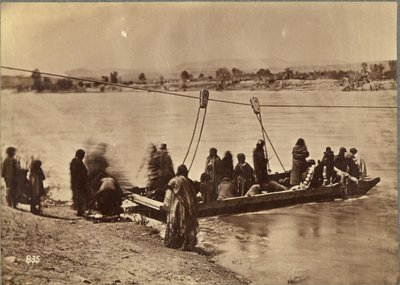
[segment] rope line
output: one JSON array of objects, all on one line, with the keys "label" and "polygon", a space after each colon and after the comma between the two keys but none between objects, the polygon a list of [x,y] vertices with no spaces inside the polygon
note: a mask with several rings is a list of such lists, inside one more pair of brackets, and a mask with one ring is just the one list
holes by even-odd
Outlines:
[{"label": "rope line", "polygon": [[194,153],[191,163],[188,170],[190,172],[191,169],[196,156],[199,145],[201,138],[202,134],[205,121],[207,110],[207,106],[204,111],[202,123],[198,139]]},{"label": "rope line", "polygon": [[183,161],[182,164],[185,164],[185,162],[190,151],[194,137],[196,132],[199,116],[201,107],[199,106],[197,113],[197,114],[194,127],[191,139],[185,156]]},{"label": "rope line", "polygon": [[264,134],[265,132],[265,135],[267,138],[271,146],[271,147],[275,154],[283,170],[286,172],[285,168],[284,167],[282,162],[281,161],[279,156],[272,143],[272,142],[269,137],[262,123],[262,120],[257,116],[258,119],[260,123],[263,133]]},{"label": "rope line", "polygon": [[[97,80],[80,78],[76,77],[63,75],[52,73],[39,71],[38,73],[49,76],[69,79],[88,82],[119,87],[162,94],[167,95],[180,97],[185,98],[198,100],[198,97],[194,96],[177,93],[158,90],[128,85],[117,83],[105,82]],[[302,105],[298,104],[294,105],[276,104],[265,104],[259,106],[263,107],[270,108],[339,108],[372,109],[397,109],[397,106],[382,106],[350,105]],[[227,100],[215,99],[210,98],[209,101],[220,103],[231,104],[236,105],[247,106],[251,106],[251,104],[242,102],[232,101]],[[33,70],[24,69],[5,66],[0,66],[0,68],[10,70],[32,73],[35,71]]]}]

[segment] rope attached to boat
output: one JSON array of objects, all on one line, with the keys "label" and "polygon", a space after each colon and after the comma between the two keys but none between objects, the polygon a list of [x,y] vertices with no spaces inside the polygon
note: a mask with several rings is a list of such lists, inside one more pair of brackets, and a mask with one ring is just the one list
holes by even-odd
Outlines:
[{"label": "rope attached to boat", "polygon": [[190,164],[188,171],[190,172],[191,169],[196,156],[199,145],[201,138],[204,126],[207,111],[207,107],[205,107],[204,111],[203,118],[199,135],[196,146],[191,163]]},{"label": "rope attached to boat", "polygon": [[183,161],[182,164],[185,164],[185,162],[190,151],[194,137],[196,132],[199,116],[201,107],[199,106],[197,113],[197,114],[194,127],[191,139],[186,153]]},{"label": "rope attached to boat", "polygon": [[[286,171],[280,158],[275,148],[266,131],[263,125],[261,115],[260,113],[260,118],[257,114],[256,116],[260,123],[262,129],[264,141],[265,141],[264,135],[264,133],[269,142],[273,151],[277,158],[284,172],[286,172]],[[269,164],[269,159],[268,161],[268,166]],[[268,160],[268,157],[267,158]]]}]

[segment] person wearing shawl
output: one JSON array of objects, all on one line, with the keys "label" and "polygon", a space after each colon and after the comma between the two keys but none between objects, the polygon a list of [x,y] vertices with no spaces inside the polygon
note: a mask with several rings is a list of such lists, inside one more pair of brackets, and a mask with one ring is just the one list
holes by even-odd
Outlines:
[{"label": "person wearing shawl", "polygon": [[221,160],[217,153],[217,149],[213,147],[209,149],[209,155],[206,160],[205,169],[205,173],[207,173],[211,178],[211,182],[213,183],[214,191],[216,192],[218,186],[222,179],[222,168],[221,164],[222,164]]},{"label": "person wearing shawl", "polygon": [[253,159],[255,176],[256,178],[254,183],[262,185],[265,181],[268,173],[267,172],[267,160],[265,156],[264,149],[265,142],[263,140],[259,140],[256,145],[256,147],[253,152]]},{"label": "person wearing shawl", "polygon": [[232,178],[233,174],[233,160],[232,155],[230,151],[226,151],[225,154],[225,155],[222,159],[221,163],[221,167],[222,177],[226,177],[230,179]]},{"label": "person wearing shawl", "polygon": [[30,209],[31,213],[36,214],[34,215],[40,214],[41,210],[41,198],[44,194],[44,189],[43,180],[45,180],[45,177],[43,172],[41,168],[41,164],[42,164],[40,160],[33,160],[30,169],[29,180],[31,183],[31,204]]},{"label": "person wearing shawl", "polygon": [[246,157],[243,153],[239,153],[237,156],[238,162],[236,166],[235,167],[233,177],[236,185],[239,191],[238,191],[241,196],[245,196],[244,195],[250,188],[255,182],[254,175],[254,171],[252,167],[245,161]]},{"label": "person wearing shawl", "polygon": [[306,159],[309,155],[304,139],[300,138],[299,138],[296,143],[296,144],[293,149],[292,154],[293,155],[292,166],[290,177],[290,184],[293,185],[298,185],[301,181],[302,175],[306,170],[307,165],[306,160]]},{"label": "person wearing shawl", "polygon": [[334,162],[334,167],[338,169],[343,172],[347,172],[348,168],[347,162],[345,156],[347,151],[346,148],[342,147],[341,147],[339,151],[339,154],[335,157]]},{"label": "person wearing shawl", "polygon": [[197,228],[198,224],[197,217],[196,191],[191,180],[188,179],[188,171],[185,165],[180,165],[177,170],[177,173],[175,177],[169,181],[164,201],[163,207],[167,214],[167,222],[164,242],[166,247],[184,250],[193,250],[197,242]]}]

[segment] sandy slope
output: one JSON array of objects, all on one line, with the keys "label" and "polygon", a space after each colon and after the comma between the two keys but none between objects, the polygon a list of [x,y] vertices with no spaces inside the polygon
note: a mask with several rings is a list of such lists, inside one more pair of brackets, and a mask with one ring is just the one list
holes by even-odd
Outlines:
[{"label": "sandy slope", "polygon": [[[53,206],[44,210],[47,217],[35,216],[26,211],[11,209],[3,204],[1,214],[2,229],[1,233],[2,243],[2,276],[3,284],[130,284],[244,284],[244,280],[214,263],[211,257],[202,256],[193,252],[184,252],[165,248],[159,235],[150,228],[138,225],[132,222],[108,223],[95,223],[85,220],[76,218],[70,208],[65,206]],[[27,255],[40,255],[40,263],[28,265],[25,261]]]}]

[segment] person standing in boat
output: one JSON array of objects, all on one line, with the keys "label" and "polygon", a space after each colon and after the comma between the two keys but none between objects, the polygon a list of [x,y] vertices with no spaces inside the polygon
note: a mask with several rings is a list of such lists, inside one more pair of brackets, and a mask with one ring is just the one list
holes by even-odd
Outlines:
[{"label": "person standing in boat", "polygon": [[164,242],[167,247],[184,250],[193,250],[197,242],[197,229],[198,225],[197,214],[198,212],[196,200],[196,191],[194,188],[193,184],[188,178],[188,171],[185,165],[180,165],[177,170],[176,176],[168,182],[168,186],[164,200],[163,208],[167,214],[167,222]]},{"label": "person standing in boat", "polygon": [[258,184],[262,185],[265,180],[267,173],[267,160],[265,156],[264,149],[265,142],[263,140],[259,140],[256,145],[256,147],[253,152],[253,159],[255,175],[256,179],[255,180],[256,184]]},{"label": "person standing in boat", "polygon": [[213,183],[214,191],[216,191],[217,187],[219,184],[221,180],[221,160],[219,156],[217,154],[217,149],[213,147],[209,149],[209,155],[206,160],[205,169],[205,173],[207,173],[211,178],[211,182]]},{"label": "person standing in boat", "polygon": [[45,180],[45,176],[41,167],[42,162],[39,160],[33,160],[31,164],[29,178],[29,180],[31,184],[31,204],[30,209],[31,213],[35,214],[36,215],[41,213],[41,198],[44,194],[44,188],[43,181]]},{"label": "person standing in boat", "polygon": [[305,171],[307,166],[306,159],[309,155],[304,139],[300,138],[299,138],[296,143],[292,151],[293,160],[292,161],[292,167],[290,177],[290,183],[293,187],[293,185],[298,185],[301,181],[302,175]]},{"label": "person standing in boat", "polygon": [[335,157],[334,162],[334,167],[338,169],[343,172],[347,172],[347,163],[346,158],[345,156],[347,151],[345,147],[341,147],[339,151],[339,154]]},{"label": "person standing in boat", "polygon": [[252,167],[245,161],[246,157],[243,153],[239,153],[237,156],[238,162],[234,170],[233,178],[237,187],[238,191],[242,197],[245,193],[246,193],[255,182],[254,177],[254,171]]},{"label": "person standing in boat", "polygon": [[175,175],[175,174],[171,157],[168,152],[167,150],[167,146],[165,143],[161,144],[160,149],[158,153],[160,165],[159,174],[160,179],[162,188],[165,189],[168,183]]},{"label": "person standing in boat", "polygon": [[70,164],[71,183],[71,187],[73,195],[73,203],[74,207],[77,211],[77,216],[82,216],[87,205],[88,195],[88,171],[83,161],[85,154],[84,150],[80,149],[76,151],[76,155],[72,160]]},{"label": "person standing in boat", "polygon": [[359,169],[360,179],[362,179],[366,177],[367,175],[367,170],[365,161],[361,158],[359,154],[357,149],[355,148],[351,148],[349,152],[353,154],[355,164],[357,165]]},{"label": "person standing in boat", "polygon": [[331,147],[326,147],[326,151],[324,153],[321,164],[322,164],[323,168],[323,184],[325,185],[329,185],[333,183],[334,178],[336,175],[334,169],[334,153],[331,149]]},{"label": "person standing in boat", "polygon": [[202,200],[204,203],[208,203],[209,202],[214,201],[217,199],[217,195],[215,191],[214,190],[212,181],[211,183],[211,178],[207,173],[203,173],[201,176],[200,181],[201,181],[200,186],[200,192],[202,196]]},{"label": "person standing in boat", "polygon": [[18,169],[19,171],[17,160],[13,157],[15,157],[16,149],[13,147],[8,147],[6,150],[7,158],[3,161],[2,168],[2,177],[4,178],[6,186],[6,199],[8,206],[16,208],[19,198],[18,187],[17,189]]},{"label": "person standing in boat", "polygon": [[230,151],[226,151],[224,156],[221,162],[221,171],[222,177],[226,177],[230,179],[232,179],[233,173],[233,160],[232,155]]}]

